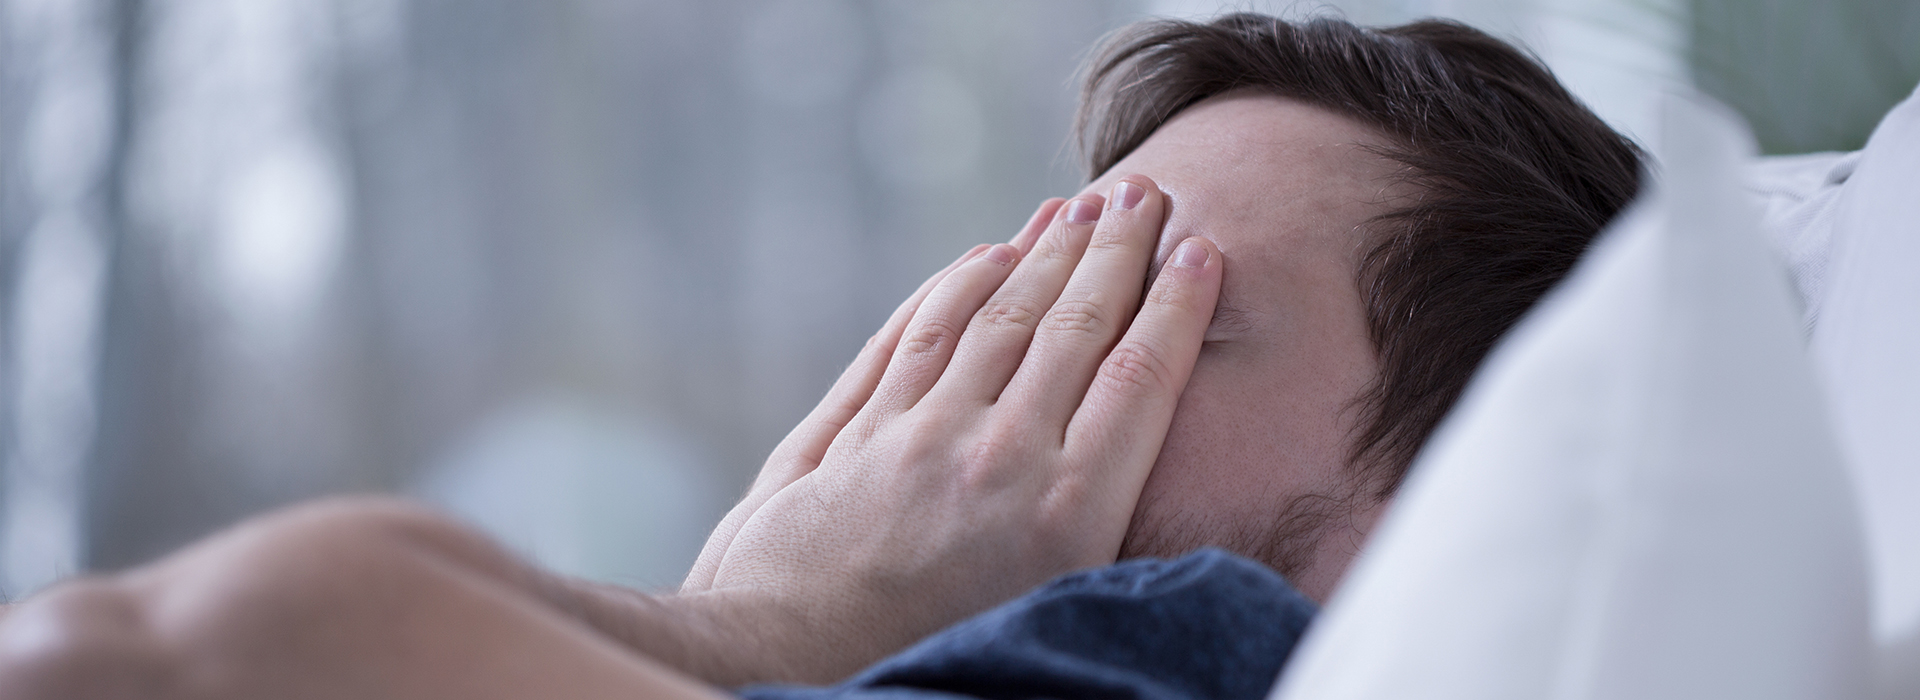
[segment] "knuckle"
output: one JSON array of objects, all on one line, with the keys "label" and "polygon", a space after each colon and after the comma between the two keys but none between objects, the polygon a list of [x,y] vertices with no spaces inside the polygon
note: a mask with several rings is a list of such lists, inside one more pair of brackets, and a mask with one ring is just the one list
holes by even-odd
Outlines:
[{"label": "knuckle", "polygon": [[1131,234],[1127,227],[1123,225],[1118,225],[1111,227],[1104,227],[1091,238],[1088,244],[1088,253],[1101,252],[1128,253],[1134,250],[1137,242]]},{"label": "knuckle", "polygon": [[964,458],[971,471],[991,471],[1015,461],[1015,456],[1018,450],[1017,444],[998,435],[991,434],[974,442],[966,451]]},{"label": "knuckle", "polygon": [[1025,305],[1018,302],[1005,302],[995,301],[982,308],[976,315],[974,323],[984,328],[999,328],[1018,327],[1031,329],[1038,324],[1037,314]]},{"label": "knuckle", "polygon": [[1049,236],[1043,239],[1027,257],[1031,260],[1037,260],[1049,267],[1060,265],[1072,266],[1080,254],[1066,237],[1072,234],[1063,233],[1058,236]]},{"label": "knuckle", "polygon": [[951,436],[947,418],[928,402],[917,406],[913,409],[884,421],[875,421],[872,436],[877,451],[897,458],[904,463],[916,463],[932,458],[951,445]]},{"label": "knuckle", "polygon": [[968,489],[983,492],[995,492],[1003,489],[1029,471],[1030,464],[1024,464],[1022,445],[1019,441],[1005,438],[1003,433],[992,432],[969,445],[962,454],[963,463],[959,468]]},{"label": "knuckle", "polygon": [[1063,476],[1049,485],[1034,513],[1034,528],[1041,532],[1072,532],[1085,526],[1085,509],[1080,506],[1087,488],[1085,480],[1071,476]]},{"label": "knuckle", "polygon": [[928,318],[915,323],[910,327],[898,346],[898,352],[910,355],[921,355],[938,352],[952,347],[960,332],[944,319]]},{"label": "knuckle", "polygon": [[904,450],[913,457],[910,461],[917,462],[928,460],[944,450],[949,436],[947,426],[940,421],[928,418],[924,414],[903,421],[893,428],[904,440]]},{"label": "knuckle", "polygon": [[1037,423],[1027,418],[1032,412],[1028,410],[1016,410],[989,423],[984,430],[983,440],[1004,448],[1026,450],[1042,443],[1037,437],[1043,433]]},{"label": "knuckle", "polygon": [[1091,335],[1101,335],[1109,330],[1110,324],[1097,304],[1086,300],[1063,300],[1055,305],[1048,313],[1044,323],[1045,328],[1050,331]]},{"label": "knuckle", "polygon": [[1104,362],[1097,375],[1098,380],[1128,395],[1147,397],[1160,396],[1171,390],[1173,373],[1162,355],[1136,342],[1128,342],[1117,346]]},{"label": "knuckle", "polygon": [[1189,285],[1167,280],[1156,281],[1150,288],[1146,296],[1146,305],[1165,307],[1186,310],[1197,306],[1196,297]]},{"label": "knuckle", "polygon": [[880,432],[882,424],[869,412],[863,410],[857,414],[840,430],[832,438],[829,450],[855,450],[871,443]]}]

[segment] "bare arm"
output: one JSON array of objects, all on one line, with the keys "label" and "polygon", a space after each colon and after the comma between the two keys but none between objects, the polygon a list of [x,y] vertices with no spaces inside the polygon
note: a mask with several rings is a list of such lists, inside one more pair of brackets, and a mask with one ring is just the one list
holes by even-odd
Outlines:
[{"label": "bare arm", "polygon": [[[119,575],[71,581],[55,587],[12,611],[0,624],[0,698],[530,698],[719,698],[720,692],[591,628],[541,591],[554,581],[520,564],[474,533],[410,505],[378,499],[350,499],[304,506],[243,524],[151,565]],[[671,648],[682,643],[670,617],[661,617],[649,643]]]}]

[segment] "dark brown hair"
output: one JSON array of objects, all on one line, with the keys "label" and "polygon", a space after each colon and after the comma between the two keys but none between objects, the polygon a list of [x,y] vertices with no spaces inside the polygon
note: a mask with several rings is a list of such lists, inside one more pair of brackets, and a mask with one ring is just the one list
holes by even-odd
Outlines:
[{"label": "dark brown hair", "polygon": [[1356,406],[1365,412],[1351,458],[1381,498],[1388,495],[1498,338],[1568,270],[1602,227],[1632,198],[1639,186],[1640,151],[1568,93],[1540,63],[1508,44],[1460,23],[1430,20],[1384,29],[1367,29],[1330,17],[1294,23],[1256,14],[1230,14],[1207,23],[1155,19],[1120,30],[1095,57],[1085,84],[1075,131],[1092,177],[1105,172],[1181,110],[1212,96],[1246,88],[1303,101],[1340,113],[1389,134],[1398,144],[1377,152],[1404,165],[1401,175],[1419,194],[1412,203],[1373,220],[1358,279],[1382,370]]}]

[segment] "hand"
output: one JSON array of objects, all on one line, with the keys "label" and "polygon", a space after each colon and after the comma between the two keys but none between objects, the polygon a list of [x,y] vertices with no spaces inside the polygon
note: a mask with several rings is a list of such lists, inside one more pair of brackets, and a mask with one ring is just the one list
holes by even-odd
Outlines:
[{"label": "hand", "polygon": [[[1140,288],[1167,212],[1164,197],[1149,179],[1136,176],[1122,180],[1105,212],[1099,196],[1081,196],[1060,209],[1023,263],[1017,245],[998,245],[956,265],[902,311],[908,318],[894,343],[883,332],[823,409],[797,432],[799,447],[818,448],[821,432],[835,432],[819,459],[803,448],[754,488],[759,500],[729,538],[710,581],[712,593],[748,592],[781,612],[754,614],[764,638],[762,642],[793,680],[831,681],[946,625],[1005,600],[1064,572],[1114,562],[1144,481],[1154,462],[1199,348],[1219,290],[1223,260],[1210,241],[1189,238],[1173,256],[1141,305]],[[876,382],[877,348],[892,345]]]},{"label": "hand", "polygon": [[[882,375],[904,329],[923,300],[950,272],[987,251],[992,246],[984,244],[975,247],[924,282],[891,316],[876,335],[870,337],[852,364],[845,370],[818,406],[776,447],[744,498],[727,514],[714,530],[679,591],[685,595],[711,589],[714,574],[735,534],[768,499],[800,477],[817,468],[838,433],[864,407]],[[1067,200],[1053,197],[1043,202],[1010,243],[1022,254],[1030,250]]]}]

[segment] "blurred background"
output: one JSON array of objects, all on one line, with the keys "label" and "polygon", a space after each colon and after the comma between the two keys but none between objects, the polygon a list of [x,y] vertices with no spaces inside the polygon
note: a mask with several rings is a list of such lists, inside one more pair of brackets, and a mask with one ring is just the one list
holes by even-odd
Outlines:
[{"label": "blurred background", "polygon": [[1199,18],[1239,8],[1296,16],[1329,11],[1369,25],[1451,15],[1528,45],[1609,121],[1645,140],[1659,91],[1694,84],[1742,111],[1769,153],[1857,149],[1881,114],[1920,81],[1920,0],[1359,0],[1331,3],[1044,0],[0,0],[0,439],[0,598],[24,595],[62,575],[134,565],[263,509],[333,493],[391,492],[430,501],[488,529],[518,551],[565,572],[646,587],[676,584],[708,530],[901,297],[972,243],[1008,238],[1043,197],[1073,193],[1083,178],[1067,142],[1078,64],[1103,33],[1152,14]]}]

